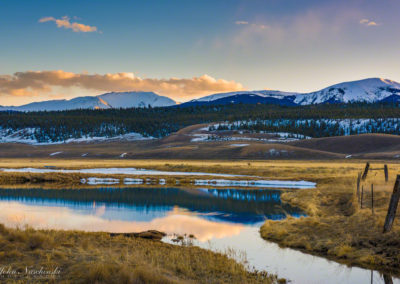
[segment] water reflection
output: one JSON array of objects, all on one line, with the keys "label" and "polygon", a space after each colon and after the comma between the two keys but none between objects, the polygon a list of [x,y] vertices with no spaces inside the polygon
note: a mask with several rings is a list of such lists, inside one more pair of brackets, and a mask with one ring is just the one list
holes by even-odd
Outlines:
[{"label": "water reflection", "polygon": [[[370,280],[371,275],[370,271],[358,268],[350,268],[322,258],[312,256],[293,250],[280,248],[276,245],[261,239],[258,230],[265,219],[282,219],[288,215],[295,216],[304,215],[300,210],[281,203],[279,190],[202,189],[188,188],[106,188],[74,189],[0,189],[0,222],[8,226],[19,226],[28,225],[35,228],[73,229],[89,231],[134,232],[155,229],[171,234],[195,234],[197,245],[219,251],[229,247],[239,251],[245,251],[250,265],[260,269],[264,269],[289,279],[296,283],[365,283]],[[376,273],[374,277],[383,281],[383,277]],[[394,283],[399,283],[399,279],[394,279]]]},{"label": "water reflection", "polygon": [[266,219],[280,219],[285,218],[287,213],[293,216],[303,215],[301,211],[286,204],[282,204],[280,200],[280,190],[258,190],[216,189],[192,189],[170,188],[136,188],[62,189],[53,190],[37,189],[0,189],[0,202],[15,202],[32,206],[45,206],[48,211],[50,207],[59,207],[68,208],[75,213],[83,215],[93,215],[100,216],[98,211],[101,207],[101,218],[109,220],[134,221],[148,222],[172,214],[188,214],[212,221],[251,225],[258,226]]}]

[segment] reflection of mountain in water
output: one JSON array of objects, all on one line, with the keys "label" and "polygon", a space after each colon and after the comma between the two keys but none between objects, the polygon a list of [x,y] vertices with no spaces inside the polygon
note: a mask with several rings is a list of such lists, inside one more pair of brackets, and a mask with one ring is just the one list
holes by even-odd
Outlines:
[{"label": "reflection of mountain in water", "polygon": [[76,208],[91,207],[95,203],[111,207],[131,208],[144,214],[156,216],[164,215],[175,206],[197,213],[208,219],[246,224],[255,224],[268,219],[280,219],[285,218],[286,214],[297,216],[304,215],[301,211],[286,204],[281,203],[279,190],[249,190],[227,189],[199,189],[161,188],[93,188],[89,189],[0,189],[0,200],[7,201],[15,201],[37,205],[56,206],[63,205]]}]

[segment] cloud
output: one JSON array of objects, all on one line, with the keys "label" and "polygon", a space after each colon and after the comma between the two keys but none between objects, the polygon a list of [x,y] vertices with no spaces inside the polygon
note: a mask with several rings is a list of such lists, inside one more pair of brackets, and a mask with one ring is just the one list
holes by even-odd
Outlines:
[{"label": "cloud", "polygon": [[92,26],[86,25],[76,22],[71,22],[69,17],[65,16],[60,19],[57,19],[53,17],[44,17],[40,19],[39,18],[39,23],[51,22],[55,22],[58,28],[72,29],[75,32],[97,32],[98,30],[96,26]]},{"label": "cloud", "polygon": [[153,91],[163,95],[167,95],[175,99],[185,99],[216,92],[240,91],[244,89],[241,83],[233,81],[229,81],[222,79],[216,79],[208,75],[203,75],[199,77],[187,78],[174,78],[164,79],[144,78],[138,77],[131,73],[124,72],[118,73],[96,74],[66,72],[61,70],[54,71],[34,71],[18,72],[11,75],[0,75],[0,94],[4,96],[22,96],[27,97],[38,96],[48,94],[55,88],[78,88],[86,90],[102,92],[117,91]]},{"label": "cloud", "polygon": [[359,23],[366,26],[376,26],[381,25],[379,24],[374,21],[372,21],[368,19],[361,19]]},{"label": "cloud", "polygon": [[246,21],[236,21],[235,24],[238,25],[245,25],[250,24]]}]

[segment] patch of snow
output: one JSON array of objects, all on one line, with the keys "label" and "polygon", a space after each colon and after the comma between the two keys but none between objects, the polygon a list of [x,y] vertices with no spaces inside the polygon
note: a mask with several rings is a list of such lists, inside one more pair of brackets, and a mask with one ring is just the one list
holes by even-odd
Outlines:
[{"label": "patch of snow", "polygon": [[50,156],[54,156],[62,153],[62,151],[58,152],[55,152],[48,155]]},{"label": "patch of snow", "polygon": [[345,158],[347,159],[352,157],[352,155],[346,155]]},{"label": "patch of snow", "polygon": [[143,184],[143,179],[133,178],[125,178],[124,180],[124,184],[128,185],[133,184]]},{"label": "patch of snow", "polygon": [[89,153],[85,153],[80,156],[85,157],[88,155],[88,154]]},{"label": "patch of snow", "polygon": [[91,185],[95,185],[104,184],[108,185],[115,184],[119,184],[119,179],[111,178],[103,178],[89,177],[87,180],[83,179],[82,178],[81,183],[85,183]]},{"label": "patch of snow", "polygon": [[196,137],[194,138],[193,139],[192,137],[191,142],[200,142],[207,141],[209,139],[210,135],[208,134],[193,134],[192,136]]},{"label": "patch of snow", "polygon": [[253,180],[249,181],[245,180],[233,180],[215,179],[213,180],[195,180],[194,184],[200,186],[212,186],[225,187],[229,186],[248,187],[255,187],[278,188],[296,188],[300,189],[311,188],[315,188],[317,183],[306,181],[292,181],[270,180]]},{"label": "patch of snow", "polygon": [[249,146],[249,144],[230,144],[231,147],[244,147]]},{"label": "patch of snow", "polygon": [[119,156],[122,158],[124,158],[127,154],[128,153],[123,153]]}]

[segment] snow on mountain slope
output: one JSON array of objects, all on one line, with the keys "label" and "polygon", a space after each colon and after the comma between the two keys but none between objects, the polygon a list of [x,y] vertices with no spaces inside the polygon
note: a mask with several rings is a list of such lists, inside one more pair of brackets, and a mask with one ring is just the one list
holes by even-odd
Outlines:
[{"label": "snow on mountain slope", "polygon": [[[207,96],[180,104],[179,107],[220,104],[237,104],[241,103],[250,104],[267,104],[292,105],[303,105],[329,103],[370,102],[400,102],[400,83],[391,80],[378,78],[371,78],[362,80],[340,83],[315,92],[307,93],[285,92],[273,90],[245,91],[211,94]],[[158,95],[152,92],[114,92],[92,97],[79,97],[69,100],[55,100],[31,103],[26,105],[15,107],[8,107],[0,106],[0,111],[10,110],[21,111],[51,111],[77,109],[93,109],[143,107],[151,106],[154,107],[164,107],[176,105],[176,102],[167,97]]]},{"label": "snow on mountain slope", "polygon": [[371,78],[362,80],[340,83],[326,88],[319,91],[306,94],[300,94],[296,96],[295,103],[303,105],[324,103],[329,102],[340,102],[344,103],[353,102],[378,102],[392,95],[400,95],[400,84],[394,81],[378,78]]},{"label": "snow on mountain slope", "polygon": [[149,106],[156,107],[176,105],[176,102],[169,98],[162,96],[160,96],[152,92],[114,92],[96,96],[91,96],[79,97],[69,100],[54,100],[37,102],[15,107],[0,107],[0,111],[4,110],[27,111],[56,111],[76,109],[95,109],[118,108],[145,107]]},{"label": "snow on mountain slope", "polygon": [[175,105],[177,103],[169,98],[164,96],[160,96],[152,92],[111,92],[113,93],[108,93],[98,96],[98,98],[107,102],[110,107],[115,108],[143,107],[147,107],[149,104],[153,107],[159,107]]},{"label": "snow on mountain slope", "polygon": [[[400,83],[391,80],[376,78],[367,79],[356,81],[346,82],[330,86],[319,91],[308,93],[303,93],[287,92],[264,90],[260,91],[245,91],[224,93],[220,93],[207,96],[187,102],[186,105],[203,104],[206,102],[209,104],[213,102],[218,103],[224,98],[236,97],[236,102],[238,96],[246,96],[253,95],[258,97],[260,103],[269,102],[264,99],[267,98],[273,98],[278,100],[272,101],[279,104],[279,100],[286,101],[291,101],[295,104],[302,105],[329,103],[367,102],[394,101],[400,101]],[[252,103],[256,102],[254,98],[251,102]]]},{"label": "snow on mountain slope", "polygon": [[268,97],[280,99],[284,98],[284,97],[296,95],[298,93],[284,92],[273,90],[261,90],[259,91],[241,91],[237,92],[219,93],[207,96],[197,99],[190,101],[193,102],[208,102],[232,96],[239,95],[253,95],[263,97]]},{"label": "snow on mountain slope", "polygon": [[56,111],[74,109],[87,109],[104,108],[108,108],[108,106],[102,103],[97,97],[92,97],[89,96],[85,97],[80,97],[69,100],[55,100],[39,102],[36,102],[21,106],[17,107],[13,107],[12,110],[23,111]]}]

